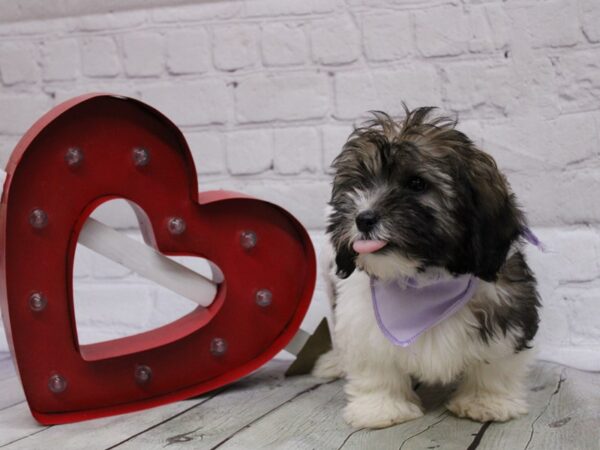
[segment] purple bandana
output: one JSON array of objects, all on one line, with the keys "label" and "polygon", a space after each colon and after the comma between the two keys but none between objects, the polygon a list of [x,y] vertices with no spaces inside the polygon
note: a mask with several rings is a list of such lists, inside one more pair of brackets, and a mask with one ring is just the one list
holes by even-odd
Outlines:
[{"label": "purple bandana", "polygon": [[[371,276],[371,289],[373,305],[377,322],[385,337],[396,345],[406,347],[413,343],[421,334],[438,324],[455,313],[471,299],[479,283],[479,279],[470,273],[454,277],[439,277],[426,280],[419,280],[409,277],[402,277],[389,281],[383,281]],[[544,251],[544,246],[529,228],[524,228],[522,236],[525,240]]]},{"label": "purple bandana", "polygon": [[432,280],[420,285],[412,278],[403,278],[385,282],[371,277],[371,287],[373,304],[378,325],[384,334],[392,343],[405,347],[414,342],[419,335],[449,317],[469,301],[474,293],[479,281],[476,277],[468,274],[463,276]]}]

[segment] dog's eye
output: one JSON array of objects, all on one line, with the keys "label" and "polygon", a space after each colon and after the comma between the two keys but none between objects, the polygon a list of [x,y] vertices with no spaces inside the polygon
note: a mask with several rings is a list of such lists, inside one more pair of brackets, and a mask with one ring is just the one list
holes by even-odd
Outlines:
[{"label": "dog's eye", "polygon": [[406,187],[412,191],[417,192],[422,192],[426,190],[428,186],[427,182],[422,178],[418,176],[414,176],[409,179],[406,184]]}]

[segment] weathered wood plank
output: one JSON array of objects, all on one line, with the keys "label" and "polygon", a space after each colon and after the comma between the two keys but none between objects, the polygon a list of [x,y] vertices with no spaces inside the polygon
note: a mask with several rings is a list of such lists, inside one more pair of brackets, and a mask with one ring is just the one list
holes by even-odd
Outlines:
[{"label": "weathered wood plank", "polygon": [[531,370],[528,383],[529,389],[528,395],[529,411],[527,415],[506,423],[493,423],[486,429],[481,438],[478,449],[487,449],[512,450],[525,448],[531,436],[532,427],[540,416],[546,409],[561,379],[562,367],[546,363],[537,363]]},{"label": "weathered wood plank", "polygon": [[531,413],[527,416],[504,424],[493,424],[485,425],[468,420],[455,417],[444,409],[443,404],[449,393],[442,390],[438,392],[420,392],[428,409],[436,405],[435,399],[429,399],[425,396],[438,396],[437,407],[422,419],[382,430],[360,432],[353,435],[343,448],[348,449],[365,448],[370,443],[377,442],[377,449],[420,449],[427,448],[438,449],[465,449],[471,446],[483,449],[508,449],[524,448],[519,443],[530,438],[530,424],[545,406],[560,377],[560,367],[546,364],[538,364],[533,369],[530,378],[531,391],[529,397]]},{"label": "weathered wood plank", "polygon": [[25,397],[19,378],[15,375],[14,376],[1,380],[0,381],[0,410],[4,409],[17,404],[24,401]]},{"label": "weathered wood plank", "polygon": [[596,373],[584,372],[569,368],[564,368],[561,380],[557,383],[547,406],[531,425],[531,437],[523,448],[534,450],[549,450],[571,448],[575,448],[583,450],[600,450],[600,374]]},{"label": "weathered wood plank", "polygon": [[213,448],[260,418],[278,409],[299,396],[312,396],[314,389],[323,384],[323,380],[307,376],[284,379],[282,376],[288,363],[274,363],[270,364],[264,372],[238,383],[234,389],[230,389],[215,398],[209,403],[193,409],[182,415],[122,444],[118,449],[158,449],[167,446],[171,449],[184,448]]},{"label": "weathered wood plank", "polygon": [[12,377],[16,375],[16,371],[13,365],[12,360],[10,354],[6,353],[0,353],[0,380]]},{"label": "weathered wood plank", "polygon": [[28,411],[19,405],[9,409],[13,414],[13,422],[20,424],[22,435],[5,448],[12,449],[40,450],[51,449],[105,449],[117,444],[164,422],[170,420],[175,416],[195,407],[204,402],[209,401],[210,397],[203,397],[196,399],[179,402],[141,412],[71,424],[43,428],[39,429],[34,433],[30,433],[31,428],[24,425],[33,421]]},{"label": "weathered wood plank", "polygon": [[[309,376],[283,379],[284,363],[273,362],[261,371],[227,388],[222,392],[137,413],[68,425],[45,428],[39,425],[31,418],[16,376],[12,375],[0,381],[0,447],[12,449],[38,449],[57,448],[66,449],[147,448],[151,449],[169,447],[236,449],[271,448],[300,449],[415,449],[539,449],[600,449],[600,374],[583,372],[545,363],[537,364],[530,377],[530,415],[504,424],[482,424],[454,417],[442,407],[448,395],[448,388],[419,388],[428,413],[421,419],[381,430],[353,430],[343,422],[341,415],[344,404],[343,381],[325,383]],[[0,360],[0,368],[9,367],[4,358]]]},{"label": "weathered wood plank", "polygon": [[0,411],[0,447],[17,441],[44,430],[46,427],[39,425],[30,414],[28,406],[26,402],[22,402],[18,404],[4,409]]},{"label": "weathered wood plank", "polygon": [[447,387],[441,386],[421,386],[417,391],[422,401],[426,414],[423,418],[411,421],[388,428],[379,430],[360,430],[353,433],[348,439],[342,447],[344,450],[369,448],[375,441],[377,444],[377,448],[383,450],[388,449],[411,448],[415,439],[432,428],[447,420],[450,415],[442,405],[452,389],[451,385]]},{"label": "weathered wood plank", "polygon": [[353,430],[344,422],[341,416],[341,411],[345,401],[342,380],[321,384],[312,391],[299,396],[286,403],[279,408],[232,434],[225,440],[215,447],[221,450],[232,449],[247,449],[266,448],[289,449],[327,449],[340,447]]},{"label": "weathered wood plank", "polygon": [[[481,448],[497,449],[498,448],[515,449],[514,443],[512,439],[513,427],[526,425],[531,415],[503,424],[483,424],[466,419],[458,418],[449,413],[444,419],[415,436],[405,441],[401,448],[405,450],[428,448],[452,449]],[[548,373],[549,367],[536,365],[530,377],[531,386],[552,385],[552,380],[558,377]],[[538,411],[546,401],[547,393],[545,389],[534,388],[529,399],[532,405],[532,411]],[[503,430],[505,434],[501,442],[496,442],[492,447],[483,447],[483,440],[492,428],[496,430]]]}]

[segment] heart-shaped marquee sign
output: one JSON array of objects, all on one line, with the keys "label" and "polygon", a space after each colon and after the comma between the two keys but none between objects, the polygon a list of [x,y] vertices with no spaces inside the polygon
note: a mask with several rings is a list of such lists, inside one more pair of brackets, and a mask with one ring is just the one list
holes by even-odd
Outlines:
[{"label": "heart-shaped marquee sign", "polygon": [[[309,305],[315,282],[315,254],[306,231],[289,213],[274,205],[236,193],[221,191],[198,193],[195,166],[186,142],[176,126],[156,110],[136,100],[97,93],[67,101],[41,118],[22,138],[9,160],[0,211],[0,300],[6,332],[33,417],[43,424],[56,424],[133,411],[194,396],[229,383],[257,369],[285,347],[297,331]],[[73,302],[72,275],[75,250],[84,222],[99,204],[117,198],[129,200],[135,208],[146,243],[164,254],[203,257],[219,266],[225,278],[218,286],[214,301],[163,327],[121,339],[86,345],[78,344]],[[268,293],[268,302],[256,301],[258,292]]]}]

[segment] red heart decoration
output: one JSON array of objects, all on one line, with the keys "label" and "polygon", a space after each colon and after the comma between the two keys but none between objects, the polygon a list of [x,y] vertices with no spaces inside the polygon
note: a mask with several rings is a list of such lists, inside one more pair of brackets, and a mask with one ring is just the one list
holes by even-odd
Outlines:
[{"label": "red heart decoration", "polygon": [[[107,95],[93,94],[64,102],[42,117],[22,138],[9,161],[0,212],[0,300],[7,336],[33,416],[43,424],[64,423],[137,410],[194,396],[237,380],[260,367],[286,346],[297,331],[309,305],[315,283],[315,260],[313,247],[305,230],[289,213],[274,205],[236,193],[217,191],[198,194],[196,170],[186,142],[177,127],[157,111],[136,100]],[[213,303],[158,329],[125,338],[88,345],[78,344],[73,303],[72,276],[74,255],[79,233],[89,214],[102,202],[121,197],[138,205],[140,226],[147,242],[164,254],[203,257],[217,264],[225,276]],[[131,155],[135,148],[147,149],[151,159],[146,166],[135,166]],[[247,250],[240,243],[240,235],[250,229],[259,237],[256,247]],[[260,308],[254,300],[259,288],[272,291],[272,305]],[[171,217],[183,218],[187,226],[182,234],[171,234],[167,225]],[[226,340],[228,350],[219,356],[210,351],[214,338]],[[65,154],[76,147],[84,159],[69,166]],[[40,297],[31,305],[31,294],[41,292],[46,305],[40,311]],[[144,375],[149,367],[152,375],[148,381]]]}]

